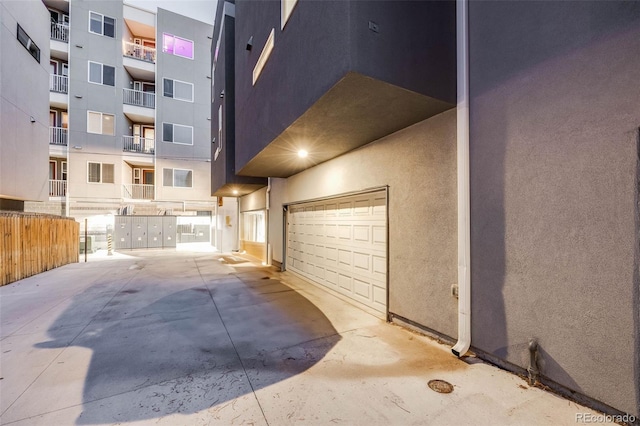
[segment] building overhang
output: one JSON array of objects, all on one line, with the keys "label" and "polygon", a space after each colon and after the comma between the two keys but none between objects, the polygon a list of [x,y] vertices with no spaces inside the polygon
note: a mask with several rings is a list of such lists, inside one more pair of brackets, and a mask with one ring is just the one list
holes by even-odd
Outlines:
[{"label": "building overhang", "polygon": [[136,80],[151,81],[155,81],[155,65],[153,62],[149,62],[138,59],[133,58],[125,55],[123,58],[123,65],[132,78]]},{"label": "building overhang", "polygon": [[[244,176],[277,177],[285,178],[362,146],[454,107],[452,104],[427,96],[354,72],[349,72],[284,131],[241,168],[237,174]],[[301,158],[298,153],[302,150],[306,151],[308,156]]]},{"label": "building overhang", "polygon": [[240,197],[251,193],[266,186],[265,184],[249,184],[231,183],[227,183],[222,186],[215,191],[214,191],[212,195],[218,197]]},{"label": "building overhang", "polygon": [[155,111],[154,109],[127,104],[123,104],[123,113],[131,120],[136,123],[149,124],[153,124],[155,120]]}]

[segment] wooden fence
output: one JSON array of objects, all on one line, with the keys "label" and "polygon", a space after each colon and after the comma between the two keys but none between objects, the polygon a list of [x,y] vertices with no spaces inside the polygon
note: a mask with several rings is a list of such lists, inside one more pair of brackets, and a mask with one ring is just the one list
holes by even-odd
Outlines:
[{"label": "wooden fence", "polygon": [[4,285],[66,264],[78,262],[79,254],[79,224],[74,219],[50,215],[16,212],[0,212],[0,285]]}]

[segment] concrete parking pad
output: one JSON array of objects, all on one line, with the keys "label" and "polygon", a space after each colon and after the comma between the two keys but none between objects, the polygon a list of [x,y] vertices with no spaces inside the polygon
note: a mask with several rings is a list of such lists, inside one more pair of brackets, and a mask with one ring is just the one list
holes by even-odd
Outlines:
[{"label": "concrete parking pad", "polygon": [[[487,364],[462,362],[451,355],[449,348],[420,335],[385,322],[293,276],[249,262],[225,260],[221,254],[158,250],[130,252],[109,258],[95,257],[86,263],[68,265],[0,288],[0,394],[1,424],[24,425],[164,424],[168,425],[251,424],[447,425],[455,423],[483,425],[518,424],[543,425],[575,425],[577,414],[596,412],[529,385],[521,379]],[[452,394],[435,393],[426,385],[434,378],[453,384]]]}]

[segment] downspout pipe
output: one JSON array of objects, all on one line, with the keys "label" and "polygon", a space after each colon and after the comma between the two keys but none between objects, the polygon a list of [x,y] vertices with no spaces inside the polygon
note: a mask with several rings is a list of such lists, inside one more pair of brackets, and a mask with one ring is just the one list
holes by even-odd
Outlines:
[{"label": "downspout pipe", "polygon": [[457,54],[457,182],[458,204],[458,340],[451,352],[458,357],[464,356],[471,346],[471,313],[470,234],[470,198],[469,149],[469,79],[468,46],[468,0],[456,0]]}]

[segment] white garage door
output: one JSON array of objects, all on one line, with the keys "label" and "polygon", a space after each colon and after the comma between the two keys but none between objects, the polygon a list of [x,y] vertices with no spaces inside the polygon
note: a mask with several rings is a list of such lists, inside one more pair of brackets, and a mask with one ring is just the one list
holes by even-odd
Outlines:
[{"label": "white garage door", "polygon": [[387,295],[386,262],[387,244],[387,232],[386,191],[369,193],[289,206],[287,221],[287,269],[378,311],[386,314]]}]

